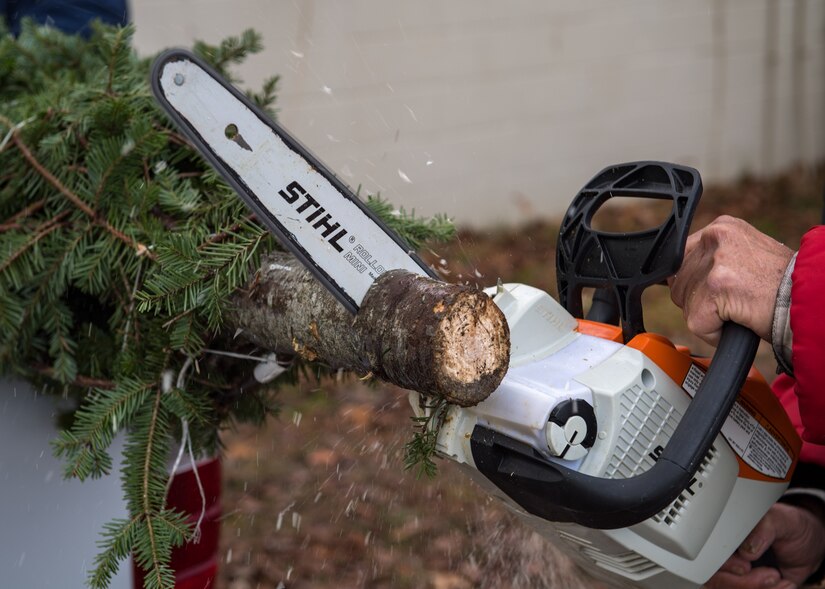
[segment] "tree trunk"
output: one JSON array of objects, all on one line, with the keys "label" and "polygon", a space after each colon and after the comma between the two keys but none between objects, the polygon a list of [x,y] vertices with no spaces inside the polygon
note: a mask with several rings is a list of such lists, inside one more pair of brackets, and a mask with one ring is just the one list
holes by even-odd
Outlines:
[{"label": "tree trunk", "polygon": [[461,406],[471,406],[483,400],[495,390],[506,372],[510,354],[509,331],[504,316],[489,296],[474,288],[446,283],[399,270],[383,273],[369,290],[357,315],[353,316],[291,255],[274,251],[264,258],[262,267],[245,292],[234,297],[231,324],[243,330],[243,335],[258,345],[280,353],[297,353],[307,360],[319,360],[331,366],[372,375],[402,387],[441,397]]}]

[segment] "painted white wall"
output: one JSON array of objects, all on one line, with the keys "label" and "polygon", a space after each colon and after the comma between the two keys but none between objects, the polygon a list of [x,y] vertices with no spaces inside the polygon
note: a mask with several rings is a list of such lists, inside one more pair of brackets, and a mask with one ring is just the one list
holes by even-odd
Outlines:
[{"label": "painted white wall", "polygon": [[280,121],[350,184],[381,193],[397,205],[423,213],[446,212],[461,224],[496,225],[563,212],[578,189],[604,165],[638,159],[664,159],[698,167],[706,181],[732,179],[743,173],[773,173],[797,162],[812,163],[825,156],[825,4],[814,0],[699,0],[572,1],[420,0],[412,2],[309,0],[132,0],[137,46],[144,55],[171,46],[188,46],[196,37],[212,42],[252,26],[263,34],[266,49],[239,71],[253,89],[267,74],[281,73]]}]

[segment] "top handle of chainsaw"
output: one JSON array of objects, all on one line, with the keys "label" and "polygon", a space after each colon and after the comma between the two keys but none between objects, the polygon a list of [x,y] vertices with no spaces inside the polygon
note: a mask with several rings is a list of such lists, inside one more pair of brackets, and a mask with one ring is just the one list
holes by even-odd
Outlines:
[{"label": "top handle of chainsaw", "polygon": [[607,479],[584,474],[544,458],[531,447],[492,429],[477,424],[472,435],[472,455],[477,468],[525,510],[549,521],[574,522],[591,528],[608,529],[628,527],[639,523],[659,513],[674,501],[689,485],[693,476],[715,440],[747,376],[760,339],[752,331],[738,324],[727,323],[723,328],[720,342],[707,374],[664,450],[654,465],[643,473],[627,478]]},{"label": "top handle of chainsaw", "polygon": [[[702,193],[701,177],[695,169],[663,162],[643,161],[610,166],[600,172],[581,190],[570,205],[561,225],[557,247],[556,266],[560,302],[574,317],[583,318],[582,290],[585,286],[609,290],[617,305],[625,342],[644,330],[641,297],[643,290],[651,285],[661,283],[676,272],[681,264],[691,220]],[[591,223],[595,214],[608,200],[622,197],[637,197],[672,201],[673,205],[669,217],[659,226],[641,231],[616,233],[594,229]]]}]

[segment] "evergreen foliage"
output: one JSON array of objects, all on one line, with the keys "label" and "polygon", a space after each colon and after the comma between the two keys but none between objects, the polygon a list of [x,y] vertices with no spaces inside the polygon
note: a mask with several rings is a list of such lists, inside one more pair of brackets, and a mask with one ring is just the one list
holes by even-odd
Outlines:
[{"label": "evergreen foliage", "polygon": [[446,418],[449,406],[446,400],[442,399],[431,400],[421,395],[419,399],[419,405],[422,412],[420,416],[410,417],[415,425],[415,431],[413,436],[405,445],[405,457],[404,462],[405,470],[413,470],[419,479],[424,475],[431,478],[435,476],[437,467],[433,459],[435,457],[438,434]]},{"label": "evergreen foliage", "polygon": [[[26,23],[17,39],[0,29],[0,373],[14,373],[78,401],[72,424],[54,442],[55,453],[64,459],[66,476],[84,479],[103,476],[116,468],[107,450],[118,432],[126,432],[125,457],[120,472],[130,517],[106,524],[89,584],[105,588],[123,560],[131,553],[146,572],[146,587],[173,587],[170,550],[191,538],[194,530],[186,517],[165,507],[170,449],[187,429],[196,454],[216,450],[218,429],[228,420],[261,421],[276,408],[273,389],[239,390],[245,369],[222,366],[203,350],[232,340],[222,336],[228,299],[256,270],[262,253],[278,245],[216,174],[177,133],[155,104],[148,83],[150,60],[138,58],[131,48],[132,29],[97,26],[89,40]],[[396,210],[377,198],[367,202],[416,247],[428,239],[449,237],[453,227],[444,219],[421,221]],[[258,34],[249,31],[214,46],[199,41],[194,50],[222,72],[262,48]],[[276,76],[250,97],[274,115]]]}]

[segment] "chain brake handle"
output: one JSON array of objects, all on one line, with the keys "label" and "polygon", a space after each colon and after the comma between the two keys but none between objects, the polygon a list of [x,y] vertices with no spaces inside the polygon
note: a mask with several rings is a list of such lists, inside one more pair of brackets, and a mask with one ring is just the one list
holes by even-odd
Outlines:
[{"label": "chain brake handle", "polygon": [[[702,183],[698,171],[690,167],[655,161],[642,161],[613,165],[604,169],[582,188],[568,208],[560,228],[557,247],[556,268],[560,303],[575,317],[583,318],[582,289],[588,287],[595,288],[602,316],[613,322],[617,306],[625,343],[645,330],[641,302],[642,292],[651,285],[663,283],[679,269],[683,258],[690,224],[702,193]],[[597,230],[591,224],[594,215],[609,200],[623,197],[645,198],[672,201],[673,205],[669,217],[657,227],[634,232],[612,232]]]}]

